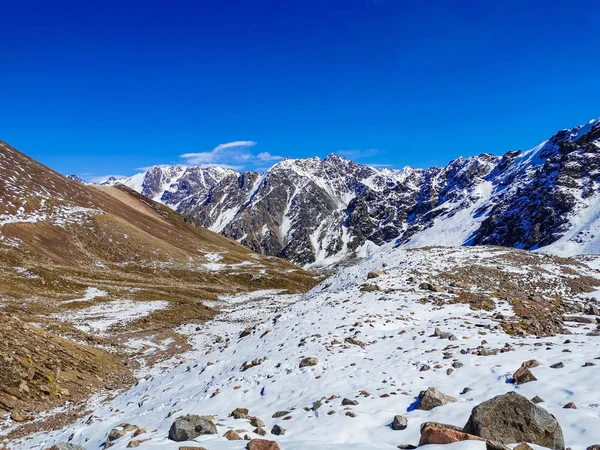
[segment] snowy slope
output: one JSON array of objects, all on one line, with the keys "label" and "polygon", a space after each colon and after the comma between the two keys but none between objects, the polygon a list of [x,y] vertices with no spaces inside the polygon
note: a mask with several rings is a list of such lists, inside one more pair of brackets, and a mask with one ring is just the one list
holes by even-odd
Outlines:
[{"label": "snowy slope", "polygon": [[[545,401],[540,405],[556,416],[562,426],[566,445],[578,450],[600,441],[600,414],[596,384],[600,376],[600,364],[581,366],[600,357],[600,336],[586,336],[596,325],[572,323],[566,324],[573,335],[538,337],[506,334],[500,325],[507,321],[522,322],[505,299],[490,295],[508,279],[527,275],[531,282],[522,287],[535,290],[510,294],[525,299],[534,291],[546,299],[548,307],[559,303],[566,308],[599,304],[568,281],[590,276],[600,280],[600,272],[575,261],[567,262],[547,256],[496,248],[478,247],[454,249],[385,250],[327,280],[290,307],[288,297],[282,298],[279,311],[273,309],[278,297],[269,297],[270,312],[250,314],[257,322],[251,335],[239,338],[244,322],[236,329],[231,323],[213,323],[199,334],[187,328],[197,347],[163,373],[140,381],[137,386],[106,404],[96,405],[90,415],[63,430],[36,435],[32,439],[11,444],[13,449],[38,449],[70,438],[90,449],[100,448],[111,429],[125,422],[145,428],[147,432],[135,438],[130,434],[112,443],[115,450],[125,449],[132,439],[148,439],[139,448],[177,450],[181,444],[167,440],[168,429],[176,417],[187,414],[214,415],[219,434],[199,437],[188,445],[196,444],[212,450],[244,450],[245,441],[228,441],[220,436],[230,429],[258,438],[247,420],[228,417],[235,408],[248,408],[251,415],[262,419],[268,432],[275,423],[287,429],[284,436],[267,435],[268,439],[277,440],[283,450],[334,449],[393,449],[402,444],[417,444],[421,422],[436,421],[463,426],[474,406],[498,394],[514,390],[529,398],[538,395]],[[432,385],[458,401],[429,411],[414,409],[417,394]],[[539,380],[519,386],[509,383],[512,374],[525,360],[538,359],[542,365],[531,370]],[[490,302],[481,310],[459,301],[467,292]],[[407,416],[408,429],[394,432],[388,425],[396,414]],[[440,447],[450,449],[485,449],[485,443],[472,442]],[[433,336],[435,327],[457,336],[455,341]],[[317,366],[299,368],[299,363],[304,357],[317,357]],[[418,286],[426,280],[441,286],[436,291],[424,290]],[[367,281],[367,272],[382,268],[386,273]],[[208,352],[204,346],[206,334],[225,338],[211,341]],[[276,411],[289,411],[290,420],[272,417]],[[243,364],[258,359],[261,363],[243,372]],[[341,406],[342,398],[358,401],[356,406]],[[574,401],[579,409],[562,409],[563,404]],[[246,299],[246,312],[255,309],[253,299]],[[565,367],[557,370],[549,366],[562,361]],[[229,299],[233,304],[245,301],[238,297]],[[448,274],[459,277],[459,282],[450,280]],[[482,283],[473,282],[481,272]],[[377,287],[367,293],[365,285]],[[563,276],[568,266],[570,278]],[[234,318],[241,310],[233,308]],[[473,391],[461,394],[467,386]]]}]

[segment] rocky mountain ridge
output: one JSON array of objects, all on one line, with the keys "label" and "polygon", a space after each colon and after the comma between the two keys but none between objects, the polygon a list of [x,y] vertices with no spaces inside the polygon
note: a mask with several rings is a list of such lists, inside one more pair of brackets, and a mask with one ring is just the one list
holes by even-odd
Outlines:
[{"label": "rocky mountain ridge", "polygon": [[422,169],[407,167],[401,170],[379,169],[359,164],[334,154],[324,158],[288,159],[279,162],[264,173],[243,172],[217,167],[155,166],[130,178],[107,180],[108,184],[124,184],[198,221],[201,225],[268,255],[280,256],[302,265],[334,262],[350,256],[364,256],[383,244],[393,242],[405,247],[436,245],[472,245],[489,244],[536,250],[540,248],[563,255],[600,251],[600,198],[598,194],[598,167],[600,144],[600,121],[592,120],[587,125],[563,130],[529,151],[511,151],[502,156],[487,154],[453,160],[447,166]]}]

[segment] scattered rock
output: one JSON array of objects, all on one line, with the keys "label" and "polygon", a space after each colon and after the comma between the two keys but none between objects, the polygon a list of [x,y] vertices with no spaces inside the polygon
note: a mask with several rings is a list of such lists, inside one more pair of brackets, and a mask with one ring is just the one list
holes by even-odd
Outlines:
[{"label": "scattered rock", "polygon": [[126,447],[127,448],[136,448],[140,446],[141,444],[150,440],[150,438],[145,439],[131,440]]},{"label": "scattered rock", "polygon": [[224,437],[228,440],[232,441],[233,440],[243,440],[243,439],[236,431],[232,430],[228,430],[223,436]]},{"label": "scattered rock", "polygon": [[535,377],[527,367],[521,366],[513,375],[513,380],[514,384],[519,385],[538,380]]},{"label": "scattered rock", "polygon": [[366,344],[363,342],[351,337],[346,337],[348,338],[345,338],[344,342],[352,345],[356,345],[361,347],[362,348],[366,347]]},{"label": "scattered rock", "polygon": [[213,422],[208,417],[196,415],[186,415],[178,418],[174,421],[169,431],[169,439],[176,442],[189,441],[200,435],[217,434],[217,429]]},{"label": "scattered rock", "polygon": [[541,364],[539,361],[535,360],[529,360],[522,363],[521,367],[528,368],[534,368],[540,366]]},{"label": "scattered rock", "polygon": [[289,411],[279,411],[275,413],[274,413],[272,417],[273,418],[278,418],[283,417],[289,414],[291,412]]},{"label": "scattered rock", "polygon": [[268,358],[264,357],[262,358],[244,362],[240,369],[242,372],[261,364],[267,360],[267,359]]},{"label": "scattered rock", "polygon": [[531,399],[531,403],[532,402],[535,404],[543,403],[545,401],[542,398],[536,395]]},{"label": "scattered rock", "polygon": [[427,282],[424,282],[419,285],[419,287],[420,289],[435,292],[441,292],[442,290],[440,287]]},{"label": "scattered rock", "polygon": [[511,450],[509,447],[501,443],[494,441],[490,440],[486,440],[486,450]]},{"label": "scattered rock", "polygon": [[260,428],[264,427],[265,425],[263,421],[257,417],[251,417],[250,420],[250,425],[255,427]]},{"label": "scattered rock", "polygon": [[253,333],[253,328],[246,328],[240,333],[239,338],[242,338],[247,336]]},{"label": "scattered rock", "polygon": [[431,427],[444,428],[456,431],[462,432],[463,428],[458,426],[447,424],[436,422],[429,421],[427,422],[423,422],[420,426],[420,433],[424,433],[423,432],[427,427]]},{"label": "scattered rock", "polygon": [[556,419],[547,411],[531,402],[526,398],[514,392],[510,392],[506,394],[497,396],[480,404],[473,409],[468,421],[463,430],[466,433],[472,434],[504,444],[518,443],[525,441],[556,450],[564,450],[565,446],[562,430]]},{"label": "scattered rock", "polygon": [[248,418],[249,410],[245,408],[237,408],[231,412],[229,415],[235,419],[244,419]]},{"label": "scattered rock", "polygon": [[372,279],[384,276],[386,275],[386,272],[382,270],[376,270],[369,272],[367,275],[367,279]]},{"label": "scattered rock", "polygon": [[577,409],[577,407],[575,403],[573,402],[569,402],[563,406],[563,409]]},{"label": "scattered rock", "polygon": [[560,362],[556,363],[550,366],[550,368],[555,369],[564,368],[564,364],[563,362]]},{"label": "scattered rock", "polygon": [[268,440],[260,439],[254,439],[249,441],[246,447],[247,450],[280,450],[280,448],[276,442]]},{"label": "scattered rock", "polygon": [[431,444],[448,444],[468,440],[474,440],[483,441],[484,439],[480,437],[447,428],[442,428],[434,426],[429,426],[424,429],[420,437],[419,446]]},{"label": "scattered rock", "polygon": [[254,433],[259,435],[262,436],[266,436],[267,432],[264,428],[260,427],[258,427],[254,430],[253,431]]},{"label": "scattered rock", "polygon": [[318,363],[318,359],[314,357],[309,357],[302,359],[302,360],[299,365],[300,368],[312,366],[316,366]]},{"label": "scattered rock", "polygon": [[66,443],[60,443],[56,444],[46,450],[86,450],[83,446],[75,444],[64,442]]},{"label": "scattered rock", "polygon": [[420,401],[418,405],[417,404],[417,409],[424,410],[431,410],[439,406],[454,402],[457,400],[450,396],[444,394],[434,387],[430,387],[425,391],[420,392],[419,397]]},{"label": "scattered rock", "polygon": [[513,450],[533,450],[527,443],[523,442],[521,443],[520,443],[516,446],[515,446]]},{"label": "scattered rock", "polygon": [[406,429],[408,424],[407,422],[407,418],[401,415],[395,415],[391,424],[391,428],[394,430],[402,430]]},{"label": "scattered rock", "polygon": [[276,424],[272,427],[271,434],[276,435],[284,435],[286,430],[282,427]]},{"label": "scattered rock", "polygon": [[358,401],[349,399],[348,398],[344,398],[342,401],[341,405],[344,406],[350,406],[350,405],[354,406],[359,404]]},{"label": "scattered rock", "polygon": [[360,291],[363,292],[372,292],[379,291],[380,289],[378,285],[376,284],[365,284],[361,286]]}]

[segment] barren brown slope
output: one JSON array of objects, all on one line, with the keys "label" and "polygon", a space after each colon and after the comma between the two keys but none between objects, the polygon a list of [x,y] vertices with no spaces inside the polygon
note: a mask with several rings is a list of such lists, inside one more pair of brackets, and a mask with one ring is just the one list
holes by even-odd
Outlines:
[{"label": "barren brown slope", "polygon": [[[172,210],[122,186],[105,189],[84,185],[69,179],[33,160],[0,140],[0,312],[2,321],[15,326],[0,326],[0,340],[9,346],[0,350],[0,372],[12,375],[0,382],[0,416],[15,412],[23,418],[66,400],[67,396],[55,394],[67,385],[71,401],[78,401],[98,388],[114,388],[114,379],[125,379],[122,361],[126,356],[125,341],[133,336],[174,341],[167,349],[153,354],[154,359],[165,358],[186,348],[186,340],[172,331],[180,323],[201,322],[218,312],[202,304],[221,295],[261,289],[278,289],[296,293],[308,290],[321,279],[316,275],[305,271],[284,260],[255,254],[245,247],[184,219]],[[125,324],[115,325],[100,337],[89,334],[63,318],[99,305],[110,305],[123,301],[151,306]],[[26,343],[38,339],[52,343],[52,351]],[[104,293],[98,299],[85,294],[92,287]],[[90,389],[79,390],[68,384],[77,379]],[[68,355],[82,355],[78,366]],[[112,356],[101,350],[86,347],[112,348]],[[74,340],[82,345],[77,346],[57,336]],[[37,370],[24,370],[28,364]]]}]

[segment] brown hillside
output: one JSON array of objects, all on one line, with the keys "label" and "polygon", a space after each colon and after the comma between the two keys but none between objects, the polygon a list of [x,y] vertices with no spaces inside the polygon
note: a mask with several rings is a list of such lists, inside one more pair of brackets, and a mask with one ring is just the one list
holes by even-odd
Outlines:
[{"label": "brown hillside", "polygon": [[[216,299],[218,295],[265,289],[277,289],[295,293],[305,292],[321,279],[283,260],[256,254],[238,243],[200,227],[171,210],[125,187],[99,187],[85,185],[67,178],[37,162],[0,140],[0,320],[7,325],[0,327],[0,341],[6,343],[0,350],[0,393],[0,418],[16,411],[22,419],[62,402],[82,400],[94,390],[115,387],[115,380],[131,380],[122,362],[126,359],[123,342],[139,335],[148,340],[169,338],[174,343],[165,350],[152,354],[155,361],[186,349],[187,342],[172,329],[181,323],[201,322],[219,312],[204,305],[203,301]],[[108,312],[117,304],[143,306],[128,322],[112,326],[100,337],[69,321],[70,315],[104,304]],[[93,288],[103,293],[96,298],[85,294]],[[52,344],[45,347],[34,345],[39,341]],[[60,395],[60,389],[67,389],[69,395]],[[129,367],[135,366],[136,362],[129,360]]]}]

